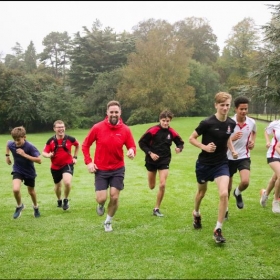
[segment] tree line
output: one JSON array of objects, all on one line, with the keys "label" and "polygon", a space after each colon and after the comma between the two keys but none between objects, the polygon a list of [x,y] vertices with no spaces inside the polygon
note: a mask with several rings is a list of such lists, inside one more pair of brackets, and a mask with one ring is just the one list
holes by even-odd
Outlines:
[{"label": "tree line", "polygon": [[171,24],[164,20],[149,19],[138,23],[131,33],[125,32],[117,33],[110,27],[103,28],[99,20],[94,21],[91,28],[83,27],[83,32],[76,32],[72,38],[65,32],[52,32],[43,39],[43,53],[37,53],[33,41],[24,51],[18,41],[12,49],[12,54],[8,54],[0,60],[0,120],[1,124],[0,133],[8,133],[11,127],[23,125],[31,132],[49,130],[55,120],[61,119],[66,123],[68,128],[87,128],[104,118],[108,100],[117,99],[121,103],[123,120],[129,125],[158,121],[159,112],[164,109],[169,109],[177,116],[204,116],[213,113],[213,97],[219,91],[227,91],[234,96],[245,95],[251,99],[250,113],[259,114],[272,114],[276,117],[279,112],[280,94],[279,82],[280,68],[280,4],[277,5],[267,5],[272,12],[271,21],[265,25],[257,28],[253,18],[245,18],[234,26],[221,53],[217,43],[217,39],[207,19],[203,18],[190,17]]}]

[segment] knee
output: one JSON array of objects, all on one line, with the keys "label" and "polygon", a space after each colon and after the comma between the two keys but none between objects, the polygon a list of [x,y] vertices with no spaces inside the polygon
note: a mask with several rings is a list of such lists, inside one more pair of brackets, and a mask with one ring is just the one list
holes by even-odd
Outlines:
[{"label": "knee", "polygon": [[241,182],[242,186],[246,188],[249,186],[249,180],[245,180]]},{"label": "knee", "polygon": [[164,183],[160,183],[159,188],[160,190],[164,191],[165,189],[166,184]]}]

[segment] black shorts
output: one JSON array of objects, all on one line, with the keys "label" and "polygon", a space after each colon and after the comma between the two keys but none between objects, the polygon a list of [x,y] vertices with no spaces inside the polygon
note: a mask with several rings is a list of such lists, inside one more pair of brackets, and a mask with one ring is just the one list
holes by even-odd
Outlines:
[{"label": "black shorts", "polygon": [[268,164],[272,162],[278,162],[276,161],[280,162],[280,158],[275,158],[271,157],[273,158],[267,158],[267,162]]},{"label": "black shorts", "polygon": [[218,165],[207,165],[201,164],[197,159],[196,164],[196,175],[197,181],[199,184],[203,184],[209,181],[213,182],[215,178],[226,175],[227,176],[229,176],[229,169],[227,161]]},{"label": "black shorts", "polygon": [[125,167],[121,167],[121,168],[114,170],[107,171],[97,170],[95,173],[95,190],[97,191],[106,190],[110,187],[114,187],[119,190],[123,190],[124,186]]},{"label": "black shorts", "polygon": [[238,171],[236,170],[240,171],[246,169],[246,170],[250,170],[251,161],[250,158],[242,158],[244,159],[230,160],[229,161],[229,167],[230,177],[234,177],[232,176]]},{"label": "black shorts", "polygon": [[159,160],[151,162],[149,161],[148,163],[146,160],[145,166],[148,171],[153,172],[158,170],[162,170],[169,169],[169,166],[171,159],[170,157],[166,158],[160,159]]},{"label": "black shorts", "polygon": [[51,172],[53,179],[53,180],[55,184],[59,183],[62,179],[63,177],[63,173],[68,173],[72,175],[74,174],[74,165],[72,164],[68,164],[61,168],[62,169],[56,170],[51,168]]},{"label": "black shorts", "polygon": [[35,178],[27,178],[22,175],[22,174],[15,172],[10,173],[13,175],[13,179],[19,179],[24,182],[24,186],[25,184],[26,186],[34,188],[35,186]]}]

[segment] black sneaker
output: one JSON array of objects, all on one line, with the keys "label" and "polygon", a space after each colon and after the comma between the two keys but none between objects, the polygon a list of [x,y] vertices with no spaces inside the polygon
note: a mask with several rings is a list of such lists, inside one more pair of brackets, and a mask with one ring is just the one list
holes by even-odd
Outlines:
[{"label": "black sneaker", "polygon": [[224,219],[224,220],[228,220],[229,218],[229,213],[227,209]]},{"label": "black sneaker", "polygon": [[195,229],[200,229],[202,228],[201,219],[201,214],[200,216],[196,216],[193,212],[193,219],[194,217],[193,225]]},{"label": "black sneaker", "polygon": [[239,209],[242,209],[244,206],[242,198],[242,195],[240,194],[237,196],[235,193],[236,188],[233,193],[233,194],[236,199],[236,204]]},{"label": "black sneaker", "polygon": [[63,207],[62,205],[63,210],[68,210],[69,208],[69,206],[68,199],[63,199]]},{"label": "black sneaker", "polygon": [[34,208],[33,206],[34,212],[34,216],[35,218],[39,218],[40,216],[39,208]]},{"label": "black sneaker", "polygon": [[214,239],[216,243],[225,243],[226,241],[226,240],[222,235],[222,231],[219,227],[218,229],[214,230],[213,239]]},{"label": "black sneaker", "polygon": [[21,213],[24,208],[24,204],[23,203],[20,207],[16,207],[15,214],[14,212],[13,218],[16,219],[20,217],[21,215]]},{"label": "black sneaker", "polygon": [[61,208],[62,206],[62,200],[60,199],[61,200],[57,200],[57,207]]},{"label": "black sneaker", "polygon": [[153,215],[159,217],[163,217],[164,215],[158,210],[160,209],[153,209]]}]

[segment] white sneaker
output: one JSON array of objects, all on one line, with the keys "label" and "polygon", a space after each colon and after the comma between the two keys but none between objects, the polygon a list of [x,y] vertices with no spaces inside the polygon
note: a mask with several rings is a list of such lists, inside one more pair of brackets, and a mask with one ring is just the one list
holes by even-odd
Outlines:
[{"label": "white sneaker", "polygon": [[266,191],[265,189],[261,189],[260,192],[260,196],[261,196],[260,200],[260,204],[262,207],[266,207],[267,199],[268,201],[268,196],[266,195]]},{"label": "white sneaker", "polygon": [[111,222],[106,222],[108,223],[104,223],[104,226],[105,232],[109,232],[113,231],[112,227]]},{"label": "white sneaker", "polygon": [[280,211],[279,200],[273,200],[272,205],[272,212],[275,213],[280,214]]}]

